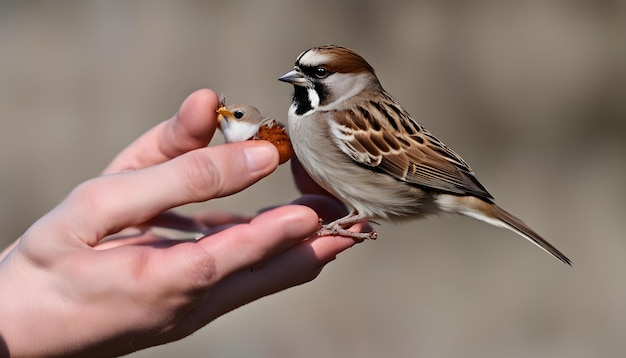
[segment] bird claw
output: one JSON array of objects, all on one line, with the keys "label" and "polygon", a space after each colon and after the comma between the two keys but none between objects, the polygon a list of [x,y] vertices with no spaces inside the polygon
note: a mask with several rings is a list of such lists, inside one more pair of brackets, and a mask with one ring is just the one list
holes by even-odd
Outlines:
[{"label": "bird claw", "polygon": [[320,229],[314,235],[318,237],[327,236],[341,236],[355,239],[360,241],[367,240],[376,240],[378,235],[375,230],[368,232],[354,232],[344,228],[338,225],[321,225],[321,219],[320,222]]}]

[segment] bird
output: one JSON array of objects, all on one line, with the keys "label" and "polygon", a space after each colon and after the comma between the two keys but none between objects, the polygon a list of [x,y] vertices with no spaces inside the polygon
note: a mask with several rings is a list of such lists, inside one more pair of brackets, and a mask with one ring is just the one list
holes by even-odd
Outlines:
[{"label": "bird", "polygon": [[379,220],[399,222],[441,213],[460,214],[513,231],[568,265],[572,265],[571,260],[520,219],[497,205],[493,197],[479,181],[470,166],[457,154],[415,120],[382,86],[372,66],[354,50],[336,45],[323,45],[306,50],[296,57],[294,69],[282,75],[279,80],[293,85],[294,90],[288,113],[288,131],[296,157],[309,175],[316,183],[351,209],[347,215],[320,227],[317,236],[333,235],[346,236],[359,240],[376,239],[376,232],[355,232],[348,230],[352,225],[364,221],[375,222]]},{"label": "bird", "polygon": [[253,139],[269,141],[276,147],[279,153],[279,164],[283,164],[291,158],[293,151],[290,140],[285,130],[284,125],[274,119],[264,117],[256,107],[246,104],[238,104],[226,105],[223,94],[220,98],[219,108],[215,111],[218,113],[218,122],[219,128],[222,132],[227,143],[238,142]]}]

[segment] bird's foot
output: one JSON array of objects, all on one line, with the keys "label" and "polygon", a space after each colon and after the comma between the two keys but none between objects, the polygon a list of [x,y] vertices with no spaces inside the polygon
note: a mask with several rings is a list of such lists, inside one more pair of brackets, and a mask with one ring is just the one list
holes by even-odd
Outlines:
[{"label": "bird's foot", "polygon": [[355,232],[344,228],[339,225],[331,223],[327,225],[321,225],[320,229],[314,235],[318,237],[325,236],[340,236],[352,238],[360,241],[367,240],[375,240],[377,237],[377,231],[373,230],[369,232]]}]

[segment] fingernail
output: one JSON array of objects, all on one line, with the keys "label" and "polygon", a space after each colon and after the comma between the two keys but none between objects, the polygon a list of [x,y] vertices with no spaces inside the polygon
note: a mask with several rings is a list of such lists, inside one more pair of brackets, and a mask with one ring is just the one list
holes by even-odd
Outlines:
[{"label": "fingernail", "polygon": [[271,145],[267,144],[260,143],[256,144],[256,143],[244,149],[244,152],[246,160],[246,164],[249,171],[254,172],[264,170],[274,162],[277,155],[276,151]]}]

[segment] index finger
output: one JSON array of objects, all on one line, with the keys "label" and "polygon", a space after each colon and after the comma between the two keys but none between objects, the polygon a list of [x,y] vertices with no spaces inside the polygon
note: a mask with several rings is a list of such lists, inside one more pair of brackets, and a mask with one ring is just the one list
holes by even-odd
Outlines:
[{"label": "index finger", "polygon": [[31,227],[30,231],[38,230],[50,236],[62,239],[75,238],[93,247],[105,236],[119,231],[124,228],[141,224],[163,212],[177,206],[226,196],[242,190],[274,171],[278,164],[278,153],[270,143],[263,141],[248,141],[194,150],[165,163],[134,171],[105,175],[86,181],[74,189],[60,204]]}]

